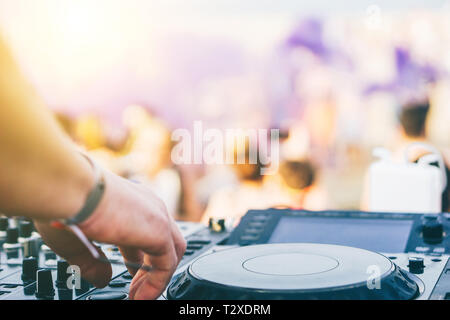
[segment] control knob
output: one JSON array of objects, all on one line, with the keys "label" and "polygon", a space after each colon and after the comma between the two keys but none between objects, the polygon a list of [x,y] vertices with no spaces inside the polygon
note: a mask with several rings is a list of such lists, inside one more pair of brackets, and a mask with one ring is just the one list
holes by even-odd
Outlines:
[{"label": "control knob", "polygon": [[26,239],[32,237],[33,227],[32,222],[23,220],[24,221],[20,221],[18,226],[19,240],[22,239]]},{"label": "control knob", "polygon": [[422,228],[422,232],[423,238],[425,243],[432,244],[434,244],[441,243],[443,239],[444,235],[444,231],[443,224],[439,221],[440,220],[436,218],[434,219],[427,219],[423,224]]},{"label": "control knob", "polygon": [[424,259],[420,257],[410,257],[408,267],[410,272],[414,274],[422,274],[424,271],[425,266],[424,263]]},{"label": "control knob", "polygon": [[6,239],[5,243],[10,244],[17,244],[18,242],[19,233],[17,228],[8,228],[7,230]]},{"label": "control knob", "polygon": [[4,232],[6,236],[6,230],[8,229],[9,225],[9,219],[7,217],[1,216],[0,217],[0,232]]},{"label": "control knob", "polygon": [[22,273],[21,278],[25,284],[36,280],[36,275],[38,268],[38,262],[36,258],[34,257],[31,257],[23,259],[22,268]]}]

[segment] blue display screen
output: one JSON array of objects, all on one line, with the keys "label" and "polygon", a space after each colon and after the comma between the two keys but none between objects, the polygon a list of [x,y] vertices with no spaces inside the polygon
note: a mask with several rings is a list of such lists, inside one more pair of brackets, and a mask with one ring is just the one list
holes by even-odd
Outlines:
[{"label": "blue display screen", "polygon": [[404,252],[413,222],[412,220],[400,220],[344,218],[304,217],[300,218],[287,216],[281,218],[267,243],[292,243],[299,242],[329,244],[333,244],[349,246],[380,252]]}]

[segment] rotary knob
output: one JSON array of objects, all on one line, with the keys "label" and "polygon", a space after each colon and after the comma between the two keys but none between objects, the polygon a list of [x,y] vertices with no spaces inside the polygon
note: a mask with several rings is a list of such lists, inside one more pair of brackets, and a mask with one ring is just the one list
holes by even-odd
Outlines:
[{"label": "rotary knob", "polygon": [[21,278],[25,284],[36,280],[36,275],[38,268],[38,262],[36,258],[34,257],[31,257],[23,259],[22,268],[22,273]]},{"label": "rotary knob", "polygon": [[25,239],[31,237],[33,229],[33,226],[31,222],[23,220],[24,221],[20,221],[18,227],[19,238]]},{"label": "rotary knob", "polygon": [[0,231],[6,232],[7,228],[8,230],[9,224],[9,219],[7,217],[1,216],[0,217]]},{"label": "rotary knob", "polygon": [[55,293],[54,286],[53,288],[52,271],[49,269],[45,269],[37,271],[37,277],[36,290],[35,294],[38,299],[41,299],[50,300],[54,299]]},{"label": "rotary knob", "polygon": [[18,242],[19,232],[17,228],[8,228],[7,231],[6,237],[6,241],[4,241],[8,244],[17,244]]},{"label": "rotary knob", "polygon": [[410,257],[408,267],[410,272],[414,274],[422,274],[424,271],[425,266],[424,263],[424,259],[420,257]]},{"label": "rotary knob", "polygon": [[7,258],[9,262],[8,263],[21,265],[19,260],[17,264],[16,261],[20,256],[20,250],[21,246],[18,242],[18,229],[16,228],[8,228],[6,232],[6,237],[5,242],[3,245],[4,250],[6,254]]}]

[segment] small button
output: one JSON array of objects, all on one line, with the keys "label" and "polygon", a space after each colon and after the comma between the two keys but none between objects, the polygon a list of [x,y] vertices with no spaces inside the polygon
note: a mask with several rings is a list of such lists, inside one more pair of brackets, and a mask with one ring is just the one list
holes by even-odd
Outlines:
[{"label": "small button", "polygon": [[133,276],[129,273],[125,273],[127,274],[122,275],[122,279],[123,278],[127,280],[132,280],[133,278]]},{"label": "small button", "polygon": [[431,252],[426,254],[428,256],[437,257],[441,257],[442,255],[441,253]]},{"label": "small button", "polygon": [[431,249],[428,247],[419,247],[421,246],[415,248],[416,253],[417,252],[427,252]]},{"label": "small button", "polygon": [[184,254],[185,256],[189,256],[194,254],[194,251],[192,250],[186,250]]},{"label": "small button", "polygon": [[190,239],[192,240],[188,240],[188,245],[193,244],[207,245],[211,243],[211,240],[205,239]]},{"label": "small button", "polygon": [[199,250],[203,248],[203,245],[193,244],[188,244],[187,246],[187,250]]},{"label": "small button", "polygon": [[252,244],[252,242],[247,240],[239,240],[239,245],[242,246],[247,246]]},{"label": "small button", "polygon": [[126,281],[118,280],[112,280],[109,284],[110,287],[116,288],[120,287],[124,287],[128,284],[127,283]]},{"label": "small button", "polygon": [[19,287],[19,285],[17,284],[6,284],[2,285],[2,288],[9,289],[13,289]]},{"label": "small button", "polygon": [[435,248],[434,247],[433,252],[438,253],[445,253],[445,248],[441,247],[437,247],[439,248]]}]

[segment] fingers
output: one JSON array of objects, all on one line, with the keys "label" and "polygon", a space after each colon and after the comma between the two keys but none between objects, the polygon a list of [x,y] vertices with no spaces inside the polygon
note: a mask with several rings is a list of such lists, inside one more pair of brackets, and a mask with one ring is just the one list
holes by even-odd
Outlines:
[{"label": "fingers", "polygon": [[186,242],[179,229],[175,222],[176,221],[171,220],[171,230],[176,253],[178,262],[179,263],[183,257],[184,254],[186,250]]},{"label": "fingers", "polygon": [[143,263],[152,265],[152,271],[148,272],[143,270],[139,270],[132,282],[129,295],[131,300],[149,300],[158,298],[169,283],[178,263],[174,262],[177,260],[175,250],[172,251],[160,256],[155,256],[145,255]]},{"label": "fingers", "polygon": [[[131,247],[125,247],[121,246],[123,247],[119,247],[119,249],[123,257],[126,262],[130,262],[136,264],[142,264],[144,261],[144,255],[142,251],[140,249]],[[130,274],[134,276],[138,271],[138,269],[127,266],[127,268]]]},{"label": "fingers", "polygon": [[80,267],[81,273],[81,277],[98,288],[102,288],[106,287],[109,283],[111,279],[112,275],[112,269],[110,264],[106,262],[107,258],[100,248],[97,248],[103,261],[98,260],[92,257],[91,252],[83,252],[83,254],[78,256],[73,256],[65,258],[71,265],[76,265]]},{"label": "fingers", "polygon": [[[68,261],[72,265],[77,265],[81,271],[81,277],[97,287],[101,288],[106,286],[109,282],[112,276],[112,269],[109,263],[95,259],[84,245],[71,231],[56,229],[47,224],[35,222],[35,224],[44,241],[54,252]],[[106,257],[102,251],[97,247],[101,256],[106,260]]]},{"label": "fingers", "polygon": [[143,264],[153,267],[151,272],[129,268],[130,273],[135,275],[131,284],[130,299],[153,299],[158,297],[169,282],[179,262],[182,258],[186,247],[185,242],[172,217],[168,215],[164,202],[143,185],[135,184],[111,174],[104,174],[107,186],[105,191],[104,198],[95,214],[86,221],[80,225],[81,230],[90,238],[100,242],[115,244],[119,247],[126,261]]},{"label": "fingers", "polygon": [[154,250],[147,250],[147,254],[144,255],[143,251],[130,247],[121,247],[120,249],[126,261],[152,266],[152,271],[138,270],[132,268],[128,268],[129,272],[134,275],[129,295],[130,299],[143,300],[158,298],[170,281],[173,273],[182,258],[186,248],[186,244],[184,239],[175,222],[169,218],[169,227],[170,237],[166,241],[163,249],[160,249],[157,255]]},{"label": "fingers", "polygon": [[155,299],[159,297],[170,281],[173,274],[178,264],[178,258],[173,241],[169,238],[162,252],[155,254],[147,251],[144,257],[144,264],[152,266],[152,270],[149,272],[143,270],[139,270],[133,280],[130,289],[130,299],[142,300]]}]

